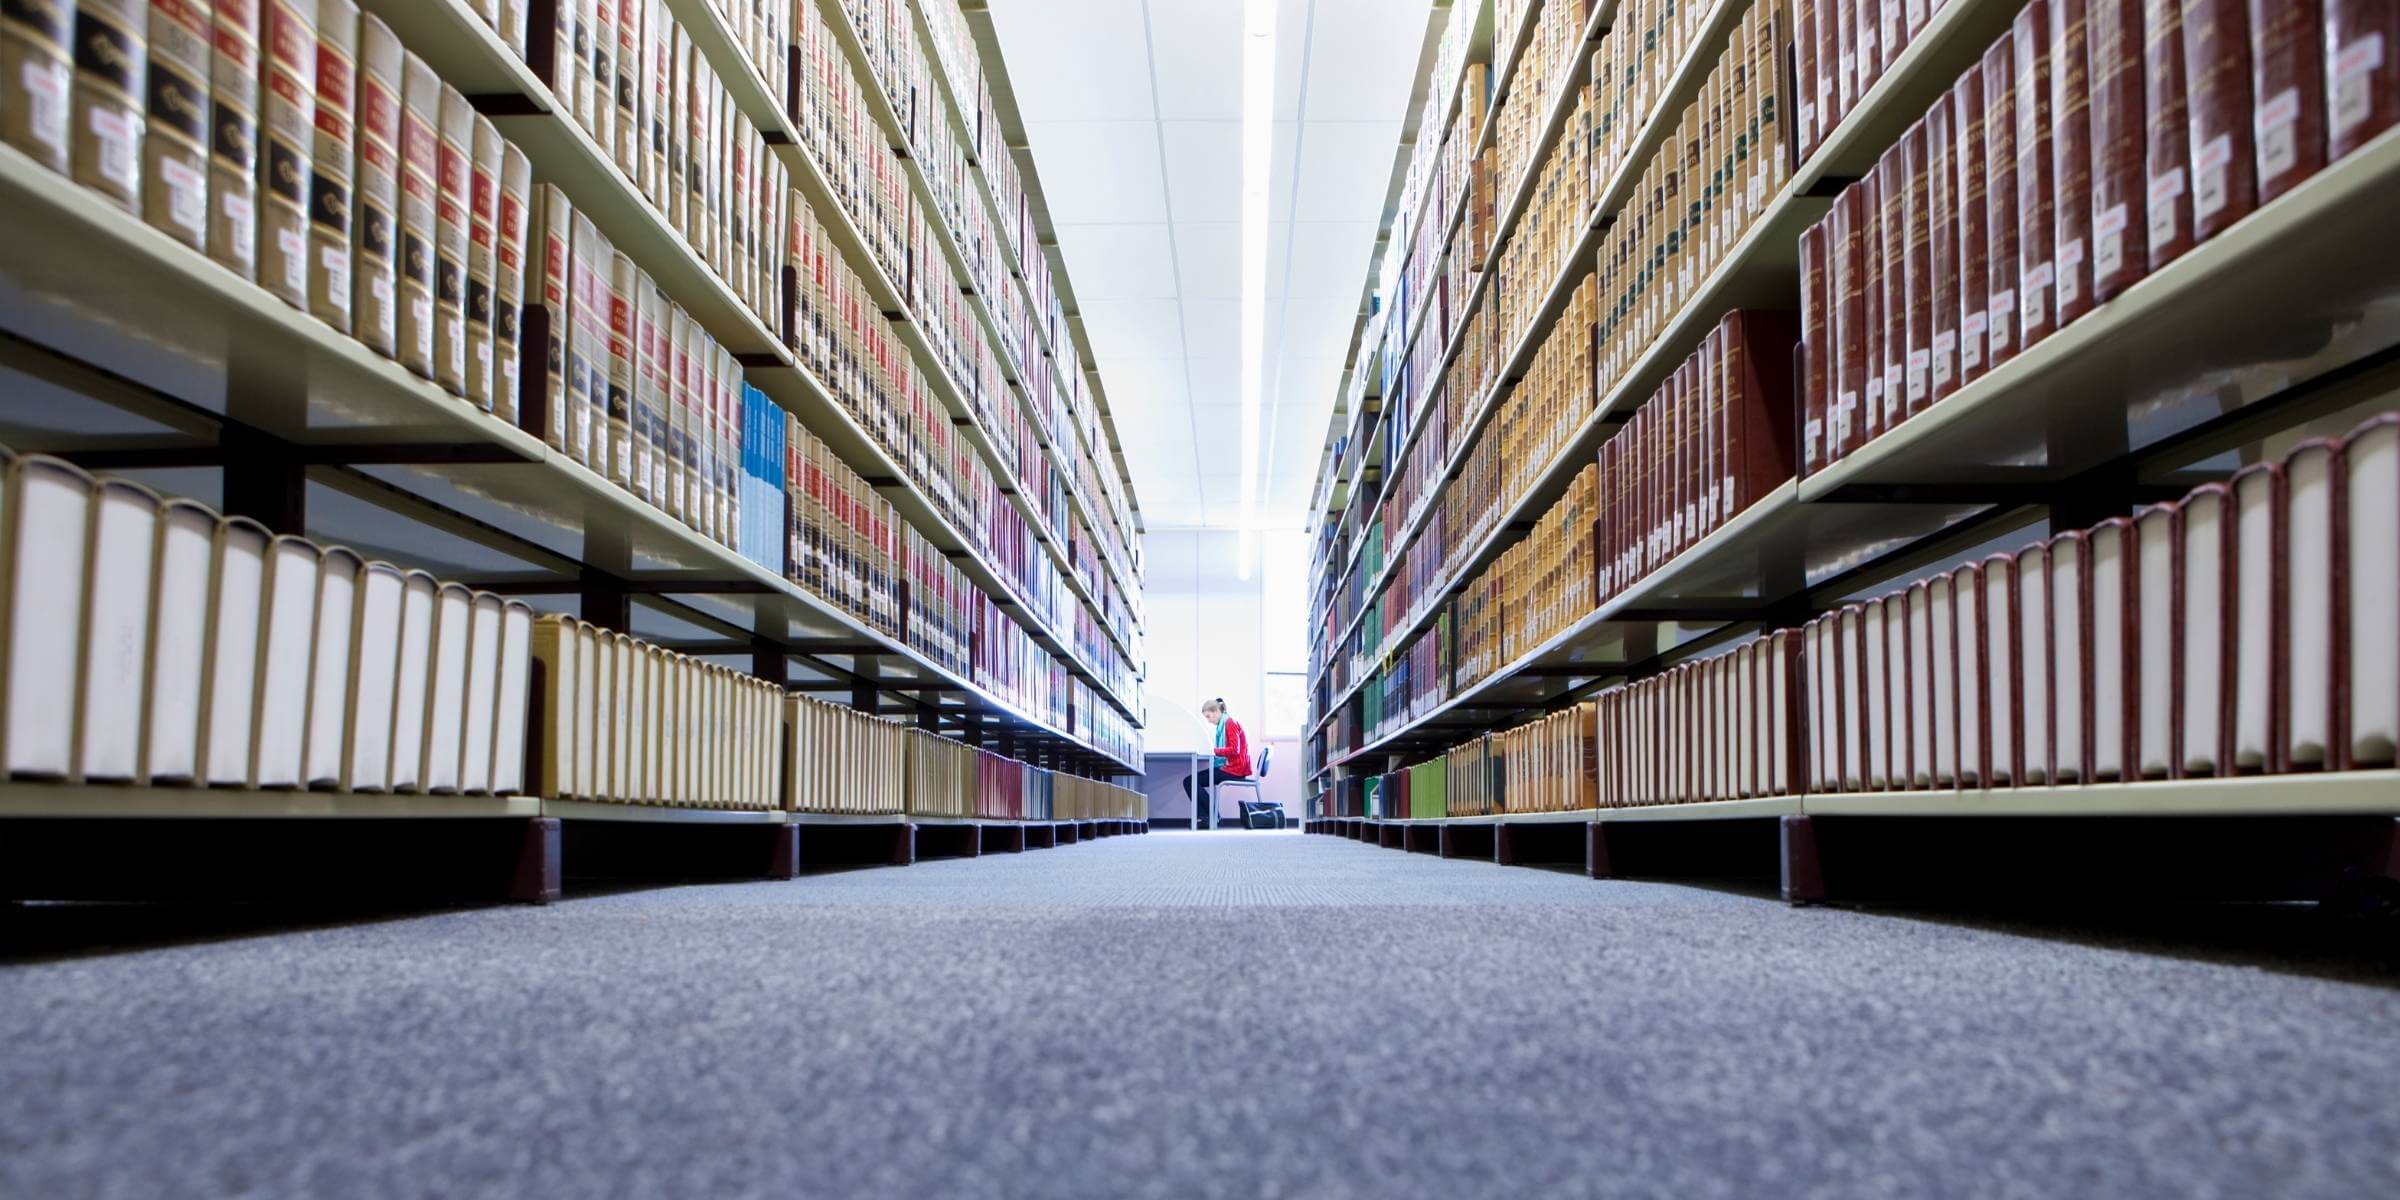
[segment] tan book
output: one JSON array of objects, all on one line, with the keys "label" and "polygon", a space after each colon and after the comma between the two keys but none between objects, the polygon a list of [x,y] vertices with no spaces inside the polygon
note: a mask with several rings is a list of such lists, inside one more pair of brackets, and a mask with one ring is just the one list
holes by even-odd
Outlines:
[{"label": "tan book", "polygon": [[76,182],[129,212],[141,212],[141,167],[145,122],[143,99],[149,21],[145,0],[82,0],[75,13],[73,38],[75,70],[71,106],[71,174]]},{"label": "tan book", "polygon": [[260,12],[258,0],[215,0],[211,3],[213,42],[210,61],[209,122],[209,177],[207,183],[207,249],[212,258],[247,280],[256,277],[257,189]]},{"label": "tan book", "polygon": [[608,468],[604,474],[613,482],[631,491],[637,474],[647,475],[647,464],[640,455],[643,448],[633,434],[633,408],[637,359],[634,340],[639,328],[635,308],[647,285],[629,256],[620,251],[609,255],[605,300],[606,376],[606,432],[608,448]]},{"label": "tan book", "polygon": [[353,328],[353,285],[352,190],[355,178],[356,150],[353,120],[361,23],[353,0],[319,0],[313,153],[311,159],[309,297],[310,312],[337,330],[348,334]]},{"label": "tan book", "polygon": [[474,115],[463,94],[445,81],[439,88],[434,238],[433,377],[455,396],[468,396],[465,320],[468,247],[472,208]]},{"label": "tan book", "polygon": [[397,271],[397,227],[400,201],[402,81],[406,58],[400,42],[380,18],[368,13],[359,20],[356,100],[354,206],[352,214],[352,335],[386,356],[395,354],[401,296]]},{"label": "tan book", "polygon": [[210,11],[206,0],[150,0],[148,18],[149,72],[141,170],[144,221],[193,248],[205,250],[207,234],[208,82],[212,60]]},{"label": "tan book", "polygon": [[71,123],[73,6],[63,3],[11,4],[0,11],[0,139],[22,151],[33,160],[63,174],[71,163],[68,136]]},{"label": "tan book", "polygon": [[314,138],[315,75],[317,44],[315,0],[267,0],[263,12],[263,81],[261,95],[262,154],[258,210],[258,282],[269,291],[303,311],[309,307],[309,194]]},{"label": "tan book", "polygon": [[536,775],[531,781],[535,794],[549,799],[575,796],[574,771],[578,758],[576,713],[581,691],[579,622],[568,616],[544,615],[533,623],[531,649],[539,670],[537,720],[539,740]]},{"label": "tan book", "polygon": [[495,411],[497,386],[495,332],[498,234],[503,142],[493,122],[479,113],[471,117],[470,181],[468,195],[464,322],[466,400],[486,412]]},{"label": "tan book", "polygon": [[431,68],[411,51],[405,56],[400,121],[398,260],[397,356],[402,365],[429,379],[435,377],[434,305],[436,250],[435,206],[437,198],[440,149],[438,129],[442,84]]},{"label": "tan book", "polygon": [[532,188],[529,161],[519,148],[503,141],[496,214],[494,293],[492,297],[493,413],[506,423],[519,425],[524,347],[523,310],[527,300],[530,209]]}]

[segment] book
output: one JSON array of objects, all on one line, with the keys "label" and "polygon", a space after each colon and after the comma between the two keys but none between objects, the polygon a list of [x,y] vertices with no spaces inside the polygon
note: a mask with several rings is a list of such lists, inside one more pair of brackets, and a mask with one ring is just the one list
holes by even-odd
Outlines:
[{"label": "book", "polygon": [[[212,42],[210,59],[208,116],[209,134],[207,249],[212,258],[246,280],[256,278],[256,207],[261,17],[258,0],[210,0]],[[6,117],[0,114],[0,129],[6,129]]]},{"label": "book", "polygon": [[2142,0],[2086,0],[2091,161],[2091,298],[2096,304],[2112,298],[2147,272],[2146,229],[2147,165]]},{"label": "book", "polygon": [[366,564],[357,553],[342,547],[327,547],[322,553],[311,640],[307,711],[298,785],[309,788],[338,788],[344,777],[344,755],[350,730],[351,680],[361,672],[355,659],[358,599]]},{"label": "book", "polygon": [[254,741],[245,784],[252,788],[296,788],[303,785],[302,773],[312,684],[312,653],[317,625],[315,607],[321,584],[323,549],[301,537],[279,534],[267,547],[263,583],[257,602],[260,627],[256,637],[256,660],[251,664],[219,663],[220,671],[251,671],[256,677],[250,727]]},{"label": "book", "polygon": [[2143,20],[2147,192],[2144,204],[2149,223],[2147,243],[2148,270],[2155,272],[2179,256],[2192,245],[2191,204],[2186,173],[2190,161],[2185,59],[2182,40],[2180,0],[2143,0]]},{"label": "book", "polygon": [[492,411],[502,422],[523,427],[524,356],[529,345],[524,316],[530,292],[540,286],[544,263],[528,255],[540,255],[545,250],[537,241],[532,217],[534,197],[529,160],[519,148],[503,141],[496,212],[492,350],[493,356]]},{"label": "book", "polygon": [[2183,727],[2180,686],[2187,666],[2180,652],[2182,613],[2180,507],[2170,503],[2148,506],[2135,517],[2132,530],[2133,556],[2128,588],[2128,611],[2136,614],[2131,701],[2129,777],[2160,779],[2176,777],[2181,755],[2177,742]]},{"label": "book", "polygon": [[2294,445],[2282,466],[2284,498],[2282,525],[2286,620],[2278,654],[2283,659],[2288,707],[2283,713],[2274,760],[2284,771],[2332,770],[2339,760],[2338,728],[2345,701],[2337,693],[2337,680],[2344,678],[2347,646],[2342,627],[2348,596],[2334,575],[2342,550],[2336,527],[2336,493],[2342,470],[2340,441],[2318,437]]},{"label": "book", "polygon": [[[84,571],[65,603],[81,602],[80,637],[68,649],[76,655],[68,678],[75,684],[74,749],[66,775],[76,781],[133,779],[139,774],[144,690],[155,593],[152,580],[162,504],[157,494],[138,484],[116,479],[99,481],[87,500],[88,514],[80,529],[71,531],[89,538],[81,554]],[[57,600],[29,606],[38,610]]]},{"label": "book", "polygon": [[73,9],[74,79],[70,102],[73,116],[69,131],[71,174],[75,182],[122,209],[140,216],[142,204],[141,172],[145,130],[143,95],[146,87],[148,17],[146,0],[84,0]]},{"label": "book", "polygon": [[2021,345],[2018,337],[2021,237],[2021,192],[2018,172],[2022,156],[2018,141],[2016,44],[2013,34],[1996,40],[1984,53],[1979,69],[1985,106],[1984,128],[1987,319],[1984,331],[1986,369],[1995,368],[2014,356]]},{"label": "book", "polygon": [[2255,101],[2251,130],[2258,203],[2266,204],[2323,168],[2327,149],[2324,18],[2322,0],[2252,0],[2246,6],[2251,73],[2250,86]]},{"label": "book", "polygon": [[2380,0],[2325,0],[2325,56],[2328,157],[2337,159],[2363,145],[2400,119],[2400,12]]},{"label": "book", "polygon": [[441,583],[428,573],[413,569],[402,576],[398,616],[396,669],[388,744],[390,788],[396,791],[414,792],[423,790],[427,737],[426,704],[431,691],[432,662],[437,593]]},{"label": "book", "polygon": [[502,389],[501,355],[497,352],[500,192],[503,163],[502,140],[492,122],[479,113],[471,117],[464,309],[464,382],[467,402],[487,412],[496,411],[496,396]]},{"label": "book", "polygon": [[340,786],[343,791],[380,792],[391,785],[393,717],[399,679],[399,658],[405,578],[401,569],[387,562],[366,562],[359,576],[353,604],[349,657],[353,666],[348,679],[347,719],[342,733]]},{"label": "book", "polygon": [[271,293],[304,312],[309,309],[309,252],[316,65],[318,55],[317,0],[265,0],[263,14],[264,75],[260,94],[261,176],[258,197],[258,281]]},{"label": "book", "polygon": [[2213,236],[2256,207],[2257,178],[2252,129],[2256,111],[2253,100],[2247,5],[2243,0],[2183,0],[2181,27],[2187,95],[2191,181],[2192,239],[2196,242]]},{"label": "book", "polygon": [[572,302],[576,284],[574,257],[576,228],[575,213],[563,190],[552,183],[534,185],[530,232],[532,255],[521,332],[525,353],[519,403],[519,425],[554,449],[566,451],[570,434],[570,391],[579,360],[574,357]]},{"label": "book", "polygon": [[433,378],[453,395],[469,397],[466,321],[468,254],[473,197],[474,115],[463,94],[446,82],[440,85],[434,211]]},{"label": "book", "polygon": [[2229,612],[2225,688],[2227,698],[2219,774],[2254,774],[2289,770],[2279,759],[2286,738],[2282,715],[2297,703],[2290,692],[2291,647],[2286,503],[2287,495],[2283,466],[2271,461],[2248,465],[2229,479],[2224,546],[2231,560],[2226,573],[2225,602]]},{"label": "book", "polygon": [[152,572],[151,619],[143,681],[141,761],[133,780],[138,783],[191,782],[200,771],[199,725],[204,693],[209,637],[209,597],[217,514],[195,501],[175,499],[161,502],[157,523],[158,538]]},{"label": "book", "polygon": [[2400,504],[2400,416],[2386,413],[2363,424],[2346,437],[2340,452],[2342,510],[2335,514],[2345,553],[2335,576],[2347,583],[2340,686],[2348,698],[2345,768],[2391,765],[2400,741],[2400,627],[2386,600],[2400,577]]},{"label": "book", "polygon": [[2053,143],[2062,125],[2053,108],[2050,0],[2031,0],[2015,20],[2012,57],[2015,83],[2014,103],[2018,233],[2016,284],[2018,299],[2017,347],[2024,350],[2045,337],[2056,327],[2054,293],[2056,234]]},{"label": "book", "polygon": [[219,518],[213,536],[207,644],[198,741],[200,754],[195,782],[215,786],[248,786],[251,781],[255,703],[259,694],[258,654],[262,643],[262,592],[267,576],[267,557],[272,535],[260,524],[238,516]]},{"label": "book", "polygon": [[73,86],[73,9],[63,5],[26,5],[13,7],[0,14],[0,140],[24,152],[30,159],[63,175],[69,171],[70,98]]},{"label": "book", "polygon": [[352,197],[357,155],[355,117],[361,23],[352,0],[317,0],[319,17],[309,189],[308,309],[338,332],[351,333],[353,328]]},{"label": "book", "polygon": [[398,172],[398,232],[396,340],[398,362],[427,379],[435,378],[436,206],[439,191],[440,141],[438,130],[442,84],[432,68],[410,51],[403,59]]},{"label": "book", "polygon": [[461,726],[457,789],[464,794],[493,794],[496,715],[499,711],[504,602],[500,596],[476,590],[469,595],[463,696],[464,710]]},{"label": "book", "polygon": [[396,354],[402,296],[397,267],[401,159],[402,81],[407,58],[397,38],[377,16],[365,13],[359,17],[357,38],[354,208],[351,216],[352,334],[387,357]]},{"label": "book", "polygon": [[147,75],[140,175],[144,221],[194,249],[205,250],[207,237],[208,81],[212,63],[210,11],[207,4],[170,0],[147,4]]},{"label": "book", "polygon": [[2071,323],[2091,307],[2089,244],[2095,160],[2090,102],[2092,85],[2088,6],[2110,0],[2046,0],[2049,20],[2050,78],[2052,215],[2054,235],[2052,320],[2058,328]]}]

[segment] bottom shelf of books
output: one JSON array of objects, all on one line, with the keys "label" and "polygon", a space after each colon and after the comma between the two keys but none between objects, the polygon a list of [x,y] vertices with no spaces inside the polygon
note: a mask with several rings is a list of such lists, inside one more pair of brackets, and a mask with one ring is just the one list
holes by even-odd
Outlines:
[{"label": "bottom shelf of books", "polygon": [[[272,535],[259,523],[47,457],[0,455],[0,823],[0,896],[34,898],[268,891],[277,879],[310,895],[416,864],[440,864],[419,876],[483,873],[464,890],[542,900],[559,892],[561,827],[649,825],[612,850],[595,830],[591,861],[686,872],[671,826],[722,827],[753,874],[788,876],[806,863],[796,829],[812,818],[903,826],[924,818],[1007,824],[1082,822],[1105,835],[1147,824],[1141,792],[1021,762],[885,718],[843,708],[646,639],[304,537]],[[580,873],[578,835],[567,836],[566,868]]]},{"label": "bottom shelf of books", "polygon": [[1768,817],[1783,825],[1782,847],[1786,893],[1809,899],[1820,823],[1908,817],[1919,834],[1951,819],[2002,818],[2025,829],[2052,818],[2071,822],[2045,860],[2086,853],[2097,837],[2156,838],[2172,825],[2269,843],[2255,817],[2311,822],[2348,849],[2324,861],[2385,878],[2400,877],[2400,627],[2389,598],[2400,593],[2400,414],[2383,413],[2338,438],[2305,438],[2178,499],[1983,557],[1832,609],[1797,627],[1753,634],[1647,677],[1610,687],[1519,726],[1470,738],[1426,760],[1337,782],[1315,802],[1318,830],[1357,833],[1349,824],[1583,822],[1595,872],[1607,864],[1608,825]]}]

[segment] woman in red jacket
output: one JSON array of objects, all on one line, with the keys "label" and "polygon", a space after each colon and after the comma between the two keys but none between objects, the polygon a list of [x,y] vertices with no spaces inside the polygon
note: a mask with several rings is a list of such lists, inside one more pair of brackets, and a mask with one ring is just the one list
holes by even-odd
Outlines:
[{"label": "woman in red jacket", "polygon": [[[1229,717],[1223,698],[1215,698],[1202,705],[1201,716],[1215,727],[1213,756],[1215,781],[1250,780],[1252,769],[1245,734],[1240,724]],[[1213,828],[1216,822],[1216,811],[1208,771],[1204,769],[1188,777],[1184,784],[1188,796],[1192,796],[1200,814],[1202,828]]]}]

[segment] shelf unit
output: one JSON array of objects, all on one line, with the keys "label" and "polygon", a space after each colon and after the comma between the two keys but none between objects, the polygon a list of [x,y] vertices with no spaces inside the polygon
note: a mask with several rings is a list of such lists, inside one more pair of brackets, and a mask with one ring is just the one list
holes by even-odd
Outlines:
[{"label": "shelf unit", "polygon": [[[1601,381],[1590,412],[1526,488],[1503,499],[1484,532],[1453,547],[1421,607],[1384,629],[1377,648],[1338,664],[1557,315],[1645,162],[1710,68],[1747,0],[1719,0],[1673,72],[1629,156],[1599,193],[1576,247],[1539,293],[1534,321],[1506,343],[1505,364],[1457,427],[1422,507],[1385,532],[1382,569],[1361,590],[1361,603],[1312,654],[1309,791],[1397,767],[1730,644],[1753,630],[1794,626],[1882,583],[1917,576],[2050,520],[2079,523],[2223,474],[2206,460],[2396,387],[2400,364],[2400,266],[2362,254],[2400,181],[2400,130],[2384,135],[1984,376],[1816,473],[1786,482],[1679,555],[1496,670],[1371,730],[1343,720],[1398,655],[1557,499],[1598,448],[1730,309],[1798,306],[1797,240],[2009,26],[2016,3],[1945,4],[1808,157],[1624,374]],[[1669,821],[1818,815],[2167,815],[2400,813],[2400,774],[2365,771],[1978,793],[1888,793],[1661,806],[1657,808],[1443,819],[1444,823]],[[1342,537],[1320,537],[1311,638],[1323,638],[1332,601],[1359,569],[1375,496],[1348,481],[1360,439],[1380,443],[1376,419],[1338,409],[1327,440],[1354,439],[1320,476],[1314,519],[1343,525]],[[1573,98],[1574,81],[1555,95],[1526,178],[1500,181],[1497,237],[1466,291],[1428,381],[1445,371]],[[1356,346],[1344,379],[1427,334],[1412,328],[1391,348],[1368,336]],[[1600,0],[1586,36],[1606,35],[1614,4]],[[1409,430],[1393,453],[1415,453],[1427,421]],[[1497,51],[1509,63],[1526,34],[1519,29]]]},{"label": "shelf unit", "polygon": [[[549,449],[24,158],[0,146],[0,201],[11,214],[6,270],[0,272],[0,360],[23,375],[94,403],[59,407],[43,388],[0,410],[7,441],[107,471],[223,469],[229,511],[266,496],[272,512],[248,511],[296,533],[310,520],[346,522],[333,539],[368,547],[443,546],[510,563],[457,574],[506,595],[569,597],[589,613],[676,630],[681,649],[755,669],[798,689],[849,694],[854,702],[1069,771],[1139,773],[1138,754],[1116,756],[919,655]],[[547,90],[464,4],[368,0],[407,44],[485,110],[534,163],[537,178],[556,184],[718,340],[742,356],[749,378],[828,441],[981,586],[1033,621],[1016,589],[920,496],[831,396],[708,269],[587,136],[553,112]],[[1048,645],[1130,719],[1140,710],[1087,672],[1064,636]],[[312,513],[303,498],[339,497],[338,512]],[[1125,635],[1103,620],[1122,651]]]},{"label": "shelf unit", "polygon": [[[816,434],[877,489],[1050,652],[1138,725],[1138,705],[1106,684],[1074,648],[1071,633],[1050,628],[1024,600],[1017,586],[948,522],[919,520],[933,511],[825,388],[706,266],[659,211],[571,119],[561,115],[547,87],[462,0],[365,0],[362,8],[383,18],[406,45],[461,91],[527,153],[537,179],[558,184],[576,206],[744,363],[745,377]],[[797,142],[780,98],[772,96],[707,0],[671,0],[670,9],[711,65],[735,103],[789,169],[794,184],[831,232],[850,267],[866,280],[886,314],[897,318],[918,368],[1001,484],[1002,493],[1023,518],[1078,604],[1086,605],[1131,665],[1141,658],[1114,627],[1025,496],[1015,476],[1014,455],[999,449],[867,248],[855,224]],[[843,45],[865,86],[873,81],[854,33]],[[878,113],[888,140],[897,140],[898,129],[887,99]],[[830,4],[835,29],[849,29],[847,11]],[[921,201],[931,208],[931,192],[919,172],[914,177]],[[945,251],[957,272],[961,261],[944,228]],[[999,333],[986,314],[987,336],[1001,350]]]}]

